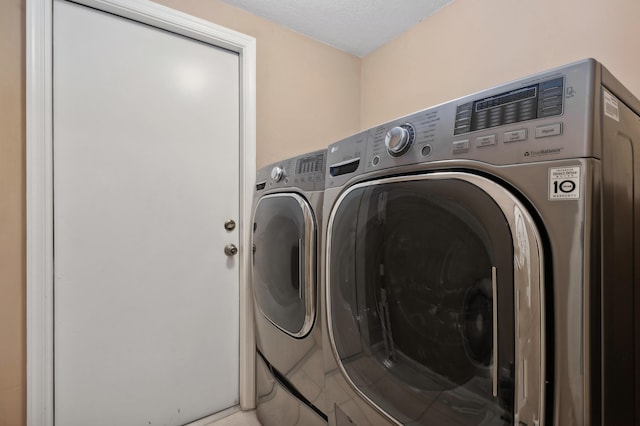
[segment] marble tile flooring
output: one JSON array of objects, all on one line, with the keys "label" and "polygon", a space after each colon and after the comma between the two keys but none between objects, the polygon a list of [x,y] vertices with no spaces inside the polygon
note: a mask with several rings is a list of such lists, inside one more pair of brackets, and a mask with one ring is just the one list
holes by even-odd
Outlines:
[{"label": "marble tile flooring", "polygon": [[186,426],[262,426],[256,417],[255,410],[247,411],[241,411],[240,408],[236,406],[189,424]]}]

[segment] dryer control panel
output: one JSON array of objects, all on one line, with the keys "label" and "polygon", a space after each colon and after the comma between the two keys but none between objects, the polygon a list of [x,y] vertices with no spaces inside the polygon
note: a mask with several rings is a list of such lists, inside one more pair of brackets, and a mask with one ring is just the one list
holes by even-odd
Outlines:
[{"label": "dryer control panel", "polygon": [[325,170],[326,160],[326,150],[322,150],[300,156],[284,160],[259,169],[256,174],[256,191],[289,187],[299,189],[303,191],[314,191],[324,189]]}]

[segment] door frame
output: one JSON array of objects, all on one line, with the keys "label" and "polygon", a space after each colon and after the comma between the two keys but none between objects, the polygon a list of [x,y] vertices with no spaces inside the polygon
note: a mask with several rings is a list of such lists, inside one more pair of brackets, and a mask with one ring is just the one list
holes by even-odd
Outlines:
[{"label": "door frame", "polygon": [[[26,248],[27,394],[27,425],[52,426],[54,421],[53,337],[54,333],[53,308],[53,94],[52,64],[53,53],[53,0],[26,0]],[[255,409],[255,353],[252,300],[250,290],[250,252],[241,248],[249,248],[252,198],[255,179],[256,137],[256,42],[254,38],[226,28],[146,0],[74,0],[74,2],[156,27],[238,53],[240,61],[240,198],[239,237],[241,243],[239,253],[240,339],[239,397],[241,409]]]}]

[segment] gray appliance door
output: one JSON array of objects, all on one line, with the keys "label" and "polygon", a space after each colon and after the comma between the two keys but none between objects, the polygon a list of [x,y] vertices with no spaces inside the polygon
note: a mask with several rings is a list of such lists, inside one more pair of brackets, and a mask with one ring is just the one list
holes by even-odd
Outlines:
[{"label": "gray appliance door", "polygon": [[253,254],[252,277],[255,301],[261,313],[278,328],[294,337],[301,338],[310,333],[315,317],[315,246],[317,227],[310,205],[303,197],[295,193],[280,193],[262,197],[255,207],[253,230]]},{"label": "gray appliance door", "polygon": [[518,200],[495,182],[473,174],[450,172],[382,179],[352,186],[338,200],[329,219],[328,244],[327,301],[332,348],[343,373],[356,391],[382,413],[402,424],[475,425],[542,424],[544,368],[543,364],[541,247],[534,223]]}]

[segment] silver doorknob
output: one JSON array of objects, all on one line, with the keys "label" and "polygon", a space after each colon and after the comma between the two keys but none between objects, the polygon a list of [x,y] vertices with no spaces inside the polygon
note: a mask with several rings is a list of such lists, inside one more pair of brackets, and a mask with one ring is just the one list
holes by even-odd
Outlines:
[{"label": "silver doorknob", "polygon": [[233,244],[227,244],[229,245],[225,246],[224,251],[227,256],[235,256],[238,252],[238,248]]},{"label": "silver doorknob", "polygon": [[236,225],[235,221],[231,219],[229,219],[225,221],[224,226],[227,231],[231,231],[235,229]]}]

